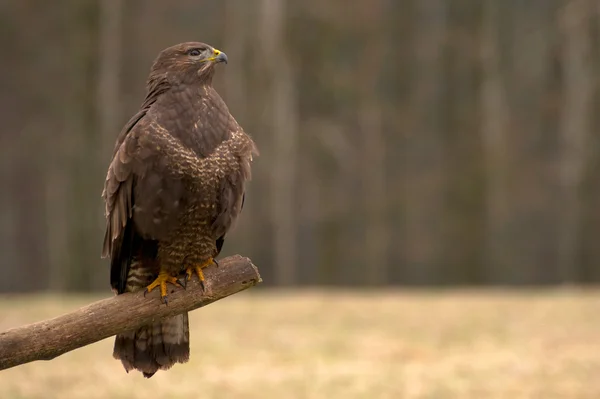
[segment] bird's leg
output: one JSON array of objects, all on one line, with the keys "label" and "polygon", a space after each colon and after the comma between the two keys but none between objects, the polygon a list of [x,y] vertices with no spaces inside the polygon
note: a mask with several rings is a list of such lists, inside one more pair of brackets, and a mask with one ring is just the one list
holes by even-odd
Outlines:
[{"label": "bird's leg", "polygon": [[151,284],[147,286],[146,293],[151,292],[155,287],[160,287],[161,300],[166,304],[168,303],[167,288],[167,283],[170,283],[174,285],[181,286],[179,282],[176,277],[172,276],[167,272],[161,269],[157,278]]},{"label": "bird's leg", "polygon": [[207,267],[216,262],[211,256],[209,259],[204,262],[200,264],[196,263],[186,268],[187,280],[188,281],[190,280],[194,272],[196,273],[203,289],[206,287],[204,283],[205,279],[202,269]]}]

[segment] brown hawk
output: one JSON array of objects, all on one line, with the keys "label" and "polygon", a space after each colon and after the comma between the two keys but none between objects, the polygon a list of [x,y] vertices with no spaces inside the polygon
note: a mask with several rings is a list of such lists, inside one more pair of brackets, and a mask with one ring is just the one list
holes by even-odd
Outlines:
[{"label": "brown hawk", "polygon": [[[230,114],[227,106],[212,85],[216,63],[227,62],[226,54],[200,42],[188,42],[169,47],[161,52],[153,63],[147,83],[147,95],[140,109],[127,123],[119,135],[108,171],[103,192],[106,208],[107,223],[102,256],[111,258],[110,282],[117,294],[159,288],[163,301],[167,302],[167,284],[178,284],[177,277],[186,271],[188,280],[194,273],[204,282],[202,268],[211,264],[222,248],[225,237],[242,209],[245,183],[250,177],[250,163],[256,151],[255,144]],[[183,363],[189,359],[189,335],[188,314],[186,313],[116,336],[113,356],[121,361],[126,370],[138,369],[148,379],[159,369],[167,369],[177,362]]]}]

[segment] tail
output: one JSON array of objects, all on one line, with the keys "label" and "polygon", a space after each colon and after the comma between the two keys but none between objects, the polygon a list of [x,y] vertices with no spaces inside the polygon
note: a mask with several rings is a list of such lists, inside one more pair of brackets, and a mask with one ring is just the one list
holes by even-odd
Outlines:
[{"label": "tail", "polygon": [[159,370],[167,370],[176,363],[186,363],[189,359],[189,327],[188,314],[184,313],[153,324],[144,326],[135,331],[120,334],[116,336],[113,354],[113,358],[120,359],[126,371],[136,369],[143,373],[144,377],[149,378]]},{"label": "tail", "polygon": [[[159,370],[167,370],[176,363],[186,363],[189,359],[189,327],[188,314],[184,313],[116,336],[113,354],[113,358],[120,359],[127,372],[134,369],[141,371],[145,377],[149,378]],[[156,276],[160,268],[157,259],[158,242],[151,240],[145,240],[135,232],[131,218],[129,218],[125,227],[125,231],[112,242],[111,259],[111,285],[118,295],[127,292],[136,292],[144,289]]]}]

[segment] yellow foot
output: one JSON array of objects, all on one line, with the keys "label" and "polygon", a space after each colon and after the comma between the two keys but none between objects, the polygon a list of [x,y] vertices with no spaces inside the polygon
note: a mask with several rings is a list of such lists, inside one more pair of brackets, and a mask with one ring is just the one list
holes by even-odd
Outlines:
[{"label": "yellow foot", "polygon": [[202,269],[207,267],[214,263],[216,263],[212,257],[203,263],[187,267],[186,271],[187,277],[187,281],[191,280],[192,275],[195,271],[202,286],[204,289],[204,284],[205,278]]},{"label": "yellow foot", "polygon": [[155,287],[160,287],[161,300],[165,303],[168,303],[167,290],[167,282],[178,286],[182,286],[177,279],[178,278],[171,276],[168,272],[161,271],[155,281],[148,285],[146,292],[151,292]]}]

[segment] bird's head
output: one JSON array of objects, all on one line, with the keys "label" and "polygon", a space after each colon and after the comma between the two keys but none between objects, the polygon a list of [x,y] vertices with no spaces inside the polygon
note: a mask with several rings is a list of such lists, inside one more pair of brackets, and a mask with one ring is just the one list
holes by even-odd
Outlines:
[{"label": "bird's head", "polygon": [[167,80],[171,85],[201,83],[210,83],[214,74],[215,65],[222,62],[227,63],[228,59],[226,54],[205,43],[197,42],[186,42],[167,48],[160,52],[153,64],[151,70],[150,78],[156,77],[160,77]]}]

